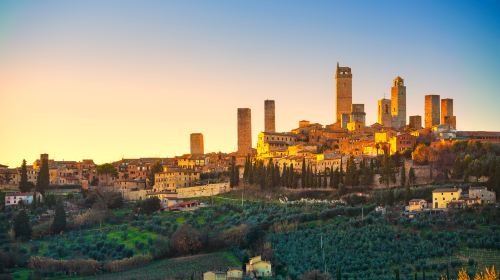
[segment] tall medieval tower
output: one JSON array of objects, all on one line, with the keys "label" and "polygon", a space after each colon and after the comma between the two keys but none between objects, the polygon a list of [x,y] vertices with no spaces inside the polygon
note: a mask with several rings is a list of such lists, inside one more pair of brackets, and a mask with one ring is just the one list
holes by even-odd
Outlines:
[{"label": "tall medieval tower", "polygon": [[265,106],[265,127],[264,131],[267,132],[275,132],[275,101],[273,100],[265,100],[264,104]]},{"label": "tall medieval tower", "polygon": [[436,125],[440,125],[440,96],[438,95],[425,95],[425,127],[427,128],[431,128]]},{"label": "tall medieval tower", "polygon": [[190,151],[192,155],[203,155],[204,153],[204,145],[203,134],[201,133],[191,133],[190,138]]},{"label": "tall medieval tower", "polygon": [[335,78],[336,80],[336,122],[341,122],[342,118],[342,114],[350,115],[351,111],[352,101],[352,75],[350,67],[340,67],[338,62],[337,65]]},{"label": "tall medieval tower", "polygon": [[237,127],[238,149],[238,153],[241,155],[246,155],[251,154],[252,149],[252,145],[251,140],[252,142],[251,129],[251,108],[237,108]]},{"label": "tall medieval tower", "polygon": [[398,76],[394,79],[392,88],[391,89],[391,107],[392,123],[392,127],[399,129],[406,126],[406,87],[402,78]]},{"label": "tall medieval tower", "polygon": [[382,99],[378,100],[378,123],[388,128],[391,127],[392,123],[391,108],[391,100],[383,98],[385,99]]}]

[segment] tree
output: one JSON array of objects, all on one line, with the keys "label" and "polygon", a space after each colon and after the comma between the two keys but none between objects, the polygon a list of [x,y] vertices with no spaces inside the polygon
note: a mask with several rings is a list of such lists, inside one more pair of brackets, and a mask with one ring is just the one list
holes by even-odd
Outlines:
[{"label": "tree", "polygon": [[381,171],[380,175],[381,175],[380,179],[380,183],[385,183],[387,188],[389,187],[391,182],[396,182],[396,178],[394,169],[394,165],[392,161],[388,155],[384,153],[384,157],[382,163]]},{"label": "tree", "polygon": [[36,187],[36,191],[42,193],[42,195],[49,186],[50,183],[49,168],[48,158],[42,158],[40,164],[40,169],[38,174]]},{"label": "tree", "polygon": [[313,270],[311,271],[305,272],[305,273],[301,275],[299,279],[304,280],[332,280],[331,276],[329,274],[320,272],[319,270]]},{"label": "tree", "polygon": [[14,227],[15,237],[19,239],[26,240],[30,239],[32,231],[28,216],[25,210],[21,210],[17,215],[14,220]]},{"label": "tree", "polygon": [[151,197],[139,202],[138,204],[139,212],[149,215],[157,211],[161,208],[161,202],[159,198],[157,197]]},{"label": "tree", "polygon": [[24,158],[21,167],[21,171],[19,184],[19,188],[21,192],[27,192],[31,191],[32,185],[28,180],[26,161]]},{"label": "tree", "polygon": [[407,205],[408,203],[412,198],[412,193],[409,185],[406,185],[405,190],[405,201]]},{"label": "tree", "polygon": [[56,207],[55,212],[55,214],[51,228],[52,233],[57,234],[61,233],[62,232],[66,229],[66,215],[63,203],[59,203]]},{"label": "tree", "polygon": [[400,175],[400,183],[401,187],[404,187],[406,184],[406,172],[404,164],[401,166]]},{"label": "tree", "polygon": [[304,188],[305,188],[307,184],[306,180],[307,180],[306,168],[306,164],[305,157],[304,157],[302,162],[302,166],[301,181],[301,187]]},{"label": "tree", "polygon": [[409,176],[408,183],[412,186],[414,186],[416,182],[416,177],[415,172],[413,167],[410,167],[409,172],[408,178]]},{"label": "tree", "polygon": [[163,167],[160,161],[157,161],[156,163],[152,165],[148,173],[147,178],[148,184],[149,186],[153,186],[155,182],[155,174],[159,173],[163,171]]},{"label": "tree", "polygon": [[191,254],[197,253],[202,247],[201,239],[201,235],[198,231],[188,224],[183,224],[172,236],[171,243],[171,247],[174,251],[176,253],[180,255]]}]

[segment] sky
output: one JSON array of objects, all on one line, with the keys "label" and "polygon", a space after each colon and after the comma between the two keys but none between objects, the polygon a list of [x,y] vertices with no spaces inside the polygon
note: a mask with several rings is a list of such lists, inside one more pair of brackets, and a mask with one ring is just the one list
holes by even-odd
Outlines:
[{"label": "sky", "polygon": [[42,152],[57,160],[77,160],[91,158],[100,163],[135,157],[166,157],[189,153],[189,134],[195,132],[203,132],[206,152],[229,152],[237,150],[237,107],[252,108],[252,134],[254,146],[258,134],[264,127],[264,99],[274,99],[276,103],[276,125],[278,131],[288,131],[298,126],[298,121],[303,119],[324,124],[333,123],[335,114],[335,98],[334,75],[336,64],[352,67],[353,77],[353,103],[365,103],[367,125],[377,121],[377,99],[390,96],[391,81],[398,75],[404,78],[407,89],[407,115],[424,115],[424,94],[439,94],[443,98],[453,98],[458,130],[500,130],[500,1],[417,0],[413,1],[310,1],[276,0],[268,1],[216,0],[212,1],[174,0],[162,1],[98,0],[50,1],[1,0],[0,8],[0,163],[13,167],[21,164],[22,158],[32,163]]}]

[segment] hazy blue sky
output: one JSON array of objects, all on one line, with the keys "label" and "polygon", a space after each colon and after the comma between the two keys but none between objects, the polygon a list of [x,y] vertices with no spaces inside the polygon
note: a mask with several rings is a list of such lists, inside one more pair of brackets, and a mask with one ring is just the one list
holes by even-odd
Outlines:
[{"label": "hazy blue sky", "polygon": [[254,143],[263,126],[263,102],[265,98],[276,99],[277,130],[293,129],[301,119],[327,124],[333,122],[335,111],[334,73],[336,62],[353,68],[353,103],[364,103],[369,125],[376,121],[376,100],[389,93],[392,80],[397,74],[403,77],[407,86],[408,115],[423,115],[424,95],[430,93],[453,99],[458,130],[500,130],[500,1],[185,1],[16,1],[0,1],[0,138],[0,162],[17,166],[24,157],[31,162],[43,151],[58,159],[93,158],[101,162],[127,157],[180,155],[189,151],[189,132],[201,132],[205,134],[206,151],[234,151],[236,147],[236,107],[252,108]]}]

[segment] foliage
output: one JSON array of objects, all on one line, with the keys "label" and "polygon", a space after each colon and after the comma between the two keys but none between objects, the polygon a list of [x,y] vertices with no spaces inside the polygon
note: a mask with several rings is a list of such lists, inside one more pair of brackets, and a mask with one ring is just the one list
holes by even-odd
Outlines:
[{"label": "foliage", "polygon": [[318,270],[313,270],[308,272],[307,272],[300,276],[299,279],[304,280],[333,280],[329,274],[323,273]]},{"label": "foliage", "polygon": [[97,261],[88,259],[61,260],[57,260],[49,258],[43,257],[35,256],[30,258],[29,265],[30,268],[39,271],[43,273],[62,273],[84,275],[88,275],[97,273],[100,269],[100,265]]},{"label": "foliage", "polygon": [[56,206],[55,213],[55,214],[51,228],[52,233],[56,234],[60,233],[66,229],[66,213],[64,207],[62,203],[60,203]]},{"label": "foliage", "polygon": [[14,220],[14,227],[15,237],[19,239],[26,240],[31,238],[31,235],[32,231],[30,223],[29,218],[25,210],[21,210],[17,215]]},{"label": "foliage", "polygon": [[192,254],[197,253],[201,249],[202,245],[201,240],[201,236],[199,232],[191,226],[185,224],[180,227],[172,236],[171,243],[171,247],[174,252],[179,255]]},{"label": "foliage", "polygon": [[50,184],[49,167],[49,163],[47,158],[43,158],[40,162],[40,168],[37,179],[36,187],[36,191],[41,193],[43,194]]},{"label": "foliage", "polygon": [[159,198],[155,197],[151,197],[137,203],[139,213],[145,214],[149,215],[157,211],[161,208],[161,202]]},{"label": "foliage", "polygon": [[152,165],[147,175],[148,184],[149,186],[153,186],[155,181],[155,174],[159,173],[163,171],[163,167],[160,161],[158,161],[153,165]]},{"label": "foliage", "polygon": [[121,260],[116,260],[106,263],[103,268],[105,271],[112,272],[116,272],[123,271],[136,267],[149,263],[152,259],[152,257],[148,255],[138,255],[129,258],[119,259]]},{"label": "foliage", "polygon": [[19,188],[21,192],[28,192],[32,190],[33,184],[28,181],[27,168],[26,164],[26,160],[23,160],[21,167],[20,175]]},{"label": "foliage", "polygon": [[114,177],[116,177],[118,173],[117,172],[116,168],[110,163],[104,163],[106,164],[98,165],[97,164],[96,170],[98,174],[103,174],[110,175]]}]

